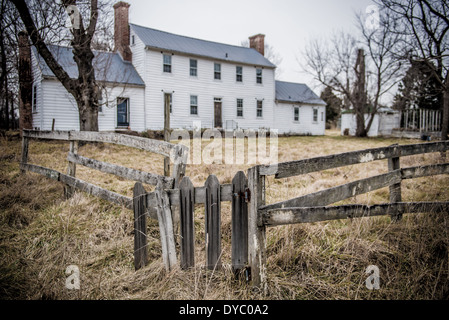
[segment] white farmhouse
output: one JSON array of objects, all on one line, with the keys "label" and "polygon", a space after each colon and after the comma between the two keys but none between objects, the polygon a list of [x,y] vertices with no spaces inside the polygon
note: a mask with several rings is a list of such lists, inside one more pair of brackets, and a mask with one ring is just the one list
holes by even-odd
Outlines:
[{"label": "white farmhouse", "polygon": [[[164,129],[164,103],[170,97],[170,128],[192,128],[200,123],[202,128],[243,129],[278,129],[280,133],[324,135],[325,127],[325,103],[304,84],[275,81],[275,67],[264,55],[264,35],[260,34],[250,37],[250,48],[207,41],[173,34],[129,23],[128,15],[129,3],[119,2],[114,5],[115,13],[115,53],[95,52],[96,79],[103,85],[101,100],[103,104],[99,114],[99,129],[103,131],[126,129],[139,131]],[[78,112],[75,101],[55,77],[36,50],[32,50],[33,98],[33,127],[42,130],[79,130]],[[78,76],[71,48],[56,46],[49,46],[56,59],[73,78]]]}]

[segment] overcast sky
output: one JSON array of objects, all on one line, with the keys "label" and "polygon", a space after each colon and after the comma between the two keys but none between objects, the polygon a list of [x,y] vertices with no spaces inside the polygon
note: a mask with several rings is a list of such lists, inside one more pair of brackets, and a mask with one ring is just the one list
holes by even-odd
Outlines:
[{"label": "overcast sky", "polygon": [[277,80],[305,83],[320,93],[310,77],[302,73],[297,59],[301,59],[301,51],[308,39],[328,37],[332,32],[341,30],[356,33],[355,11],[365,13],[367,7],[373,4],[373,0],[202,0],[126,0],[131,4],[130,11],[130,22],[140,25],[173,33],[201,39],[235,45],[239,45],[250,36],[260,33],[266,34],[265,41],[274,47],[275,51],[282,59],[280,66],[282,72]]}]

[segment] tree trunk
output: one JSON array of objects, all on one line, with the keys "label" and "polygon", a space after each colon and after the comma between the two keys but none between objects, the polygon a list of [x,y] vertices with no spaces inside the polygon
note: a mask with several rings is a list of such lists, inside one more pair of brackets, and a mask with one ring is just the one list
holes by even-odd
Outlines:
[{"label": "tree trunk", "polygon": [[366,129],[365,126],[365,120],[363,110],[357,110],[356,113],[356,136],[359,137],[366,137],[367,135]]},{"label": "tree trunk", "polygon": [[367,133],[365,125],[365,120],[364,116],[366,103],[365,76],[365,65],[364,52],[363,48],[358,50],[358,55],[355,67],[356,77],[357,79],[355,85],[355,103],[354,107],[356,114],[356,122],[357,126],[356,131],[356,137],[366,137]]},{"label": "tree trunk", "polygon": [[19,121],[19,126],[20,130],[27,129],[32,129],[32,83],[31,60],[31,50],[30,46],[28,42],[28,35],[24,32],[20,32],[19,35],[19,112],[20,116]]},{"label": "tree trunk", "polygon": [[443,140],[447,140],[448,138],[449,124],[449,71],[446,75],[444,92],[443,97],[443,113],[441,139]]},{"label": "tree trunk", "polygon": [[96,90],[96,85],[92,83],[92,87],[84,91],[82,97],[78,101],[79,119],[80,131],[99,131],[98,120],[98,99],[95,94]]}]

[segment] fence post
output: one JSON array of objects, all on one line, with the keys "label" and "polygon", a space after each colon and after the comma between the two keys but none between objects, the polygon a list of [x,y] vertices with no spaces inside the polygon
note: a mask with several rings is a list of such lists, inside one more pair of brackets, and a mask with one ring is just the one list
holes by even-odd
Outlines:
[{"label": "fence post", "polygon": [[245,175],[241,170],[234,177],[232,181],[232,236],[231,240],[232,252],[232,266],[234,273],[237,273],[244,269],[248,262],[248,214],[247,203],[244,196],[248,185],[247,179]]},{"label": "fence post", "polygon": [[[75,177],[76,175],[76,163],[74,162],[69,161],[68,164],[67,174],[70,176]],[[70,141],[70,145],[69,152],[76,155],[78,152],[78,148],[79,144],[78,141]],[[75,187],[67,186],[66,184],[65,189],[65,195],[67,199],[72,197],[75,191]]]},{"label": "fence post", "polygon": [[263,223],[262,218],[258,213],[258,208],[263,205],[265,200],[264,191],[265,176],[260,176],[259,171],[259,166],[256,166],[248,169],[248,186],[250,194],[250,199],[248,209],[248,256],[253,288],[261,290],[265,294],[267,293],[266,264],[266,228]]},{"label": "fence post", "polygon": [[[27,137],[25,132],[23,132],[22,135],[22,147],[21,162],[21,166],[22,168],[22,165],[26,165],[28,162],[28,156],[29,142],[29,138]],[[27,171],[21,168],[20,172],[23,174]]]},{"label": "fence post", "polygon": [[134,261],[135,271],[146,265],[147,261],[147,249],[146,220],[146,192],[141,182],[137,182],[134,187],[133,192],[133,200],[134,222]]},{"label": "fence post", "polygon": [[205,232],[206,254],[206,267],[211,270],[221,267],[221,216],[220,218],[221,209],[220,184],[218,178],[214,175],[209,175],[205,183]]},{"label": "fence post", "polygon": [[[401,182],[398,182],[400,183],[390,185],[389,187],[390,195],[390,203],[397,203],[402,201],[401,192]],[[400,168],[400,158],[399,156],[397,157],[389,158],[388,161],[388,170],[390,171],[399,170]],[[402,216],[402,212],[398,212],[396,215],[392,216],[392,221],[396,222],[401,220]],[[394,146],[395,150],[398,145],[396,144]]]},{"label": "fence post", "polygon": [[192,183],[188,177],[184,177],[181,181],[179,186],[180,202],[180,213],[181,235],[181,268],[186,269],[194,266],[194,242],[195,238],[194,227],[194,187]]},{"label": "fence post", "polygon": [[155,195],[157,207],[157,212],[160,234],[162,250],[163,259],[166,271],[170,271],[175,266],[177,262],[176,255],[176,250],[175,246],[173,225],[169,198],[167,192],[163,188],[163,184],[161,179],[159,179],[155,192]]},{"label": "fence post", "polygon": [[[170,140],[170,107],[171,99],[169,94],[164,94],[164,141],[169,142]],[[166,176],[170,176],[170,158],[168,157],[164,157],[164,175]]]}]

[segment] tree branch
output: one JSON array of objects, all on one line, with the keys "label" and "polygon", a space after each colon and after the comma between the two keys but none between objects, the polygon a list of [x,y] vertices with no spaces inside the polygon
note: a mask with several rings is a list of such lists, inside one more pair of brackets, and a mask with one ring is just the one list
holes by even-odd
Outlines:
[{"label": "tree branch", "polygon": [[24,0],[11,0],[14,4],[26,28],[26,30],[33,44],[36,48],[38,52],[42,57],[45,61],[50,69],[67,90],[68,91],[73,94],[76,94],[75,83],[61,66],[55,59],[42,38],[41,37],[33,20],[30,13],[27,5]]}]

